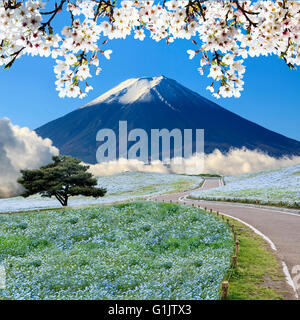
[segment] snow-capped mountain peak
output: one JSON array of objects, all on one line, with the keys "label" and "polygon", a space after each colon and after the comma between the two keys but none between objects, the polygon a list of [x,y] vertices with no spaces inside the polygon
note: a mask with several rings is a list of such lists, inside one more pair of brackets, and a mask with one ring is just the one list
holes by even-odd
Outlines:
[{"label": "snow-capped mountain peak", "polygon": [[[60,149],[60,154],[68,154],[81,159],[87,163],[95,163],[97,149],[99,145],[96,138],[100,129],[110,129],[115,132],[117,141],[119,136],[119,121],[127,121],[129,130],[144,128],[150,138],[152,129],[165,129],[169,130],[180,129],[183,134],[185,129],[190,129],[194,132],[198,129],[205,129],[205,153],[211,153],[217,148],[222,152],[227,152],[232,148],[240,148],[244,147],[250,150],[257,149],[276,157],[281,157],[285,155],[300,155],[300,142],[288,138],[264,128],[237,115],[208,100],[174,80],[163,76],[157,77],[144,77],[125,81],[88,104],[84,108],[77,109],[62,117],[52,121],[35,130],[42,138],[50,138],[55,146]],[[193,134],[193,149],[196,145],[195,134]],[[151,156],[151,147],[149,147],[149,156]],[[116,153],[119,154],[118,145]],[[174,143],[172,148],[174,152]]]},{"label": "snow-capped mountain peak", "polygon": [[129,104],[138,101],[150,101],[151,97],[150,90],[158,85],[163,79],[167,79],[163,76],[159,76],[155,77],[145,77],[129,79],[121,83],[112,89],[108,91],[89,103],[82,107],[87,107],[99,104],[100,103],[105,103],[118,102],[124,104]]}]

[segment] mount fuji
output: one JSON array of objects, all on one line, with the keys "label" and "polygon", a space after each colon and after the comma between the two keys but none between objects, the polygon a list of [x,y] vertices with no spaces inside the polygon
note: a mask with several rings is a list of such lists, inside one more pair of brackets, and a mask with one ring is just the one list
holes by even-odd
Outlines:
[{"label": "mount fuji", "polygon": [[176,81],[162,76],[157,77],[145,77],[127,80],[85,105],[64,116],[39,127],[36,131],[42,138],[50,138],[61,153],[77,157],[88,163],[96,163],[96,151],[99,145],[96,141],[97,131],[106,128],[114,130],[118,138],[119,121],[127,121],[129,130],[142,127],[149,135],[152,129],[166,129],[170,130],[177,128],[181,130],[188,129],[205,129],[205,153],[210,153],[217,149],[225,153],[231,148],[240,148],[245,147],[251,150],[257,149],[275,157],[300,155],[300,142],[286,137],[262,127],[235,114],[183,86]]}]

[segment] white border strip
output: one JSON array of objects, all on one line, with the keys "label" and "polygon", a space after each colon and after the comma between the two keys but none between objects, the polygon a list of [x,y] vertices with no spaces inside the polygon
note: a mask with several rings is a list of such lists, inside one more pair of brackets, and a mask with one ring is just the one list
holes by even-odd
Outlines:
[{"label": "white border strip", "polygon": [[[220,205],[224,204],[232,207],[247,208],[253,209],[257,209],[265,211],[273,212],[282,213],[289,215],[296,216],[300,217],[300,214],[293,213],[285,211],[282,211],[270,208],[255,207],[256,206],[246,205],[232,204],[229,202],[225,202],[219,201],[221,202],[216,201],[204,200],[199,200],[195,199],[195,201],[204,201],[211,202],[216,205]],[[193,199],[188,199],[191,200],[193,201]]]},{"label": "white border strip", "polygon": [[233,207],[244,208],[257,209],[270,212],[275,212],[283,214],[295,216],[300,217],[300,214],[284,211],[277,210],[272,208],[265,208],[257,206],[246,205],[239,205],[238,203],[234,204],[230,203],[232,202],[207,200],[197,199],[190,199],[186,198],[188,196],[185,196],[185,202],[186,201],[198,201],[199,203],[202,202],[210,202],[214,205],[218,205],[220,206],[224,204],[224,205]]},{"label": "white border strip", "polygon": [[285,273],[286,278],[286,282],[293,288],[295,295],[296,298],[299,299],[299,296],[296,289],[293,279],[292,279],[287,266],[285,262],[286,261],[282,261],[283,272]]}]

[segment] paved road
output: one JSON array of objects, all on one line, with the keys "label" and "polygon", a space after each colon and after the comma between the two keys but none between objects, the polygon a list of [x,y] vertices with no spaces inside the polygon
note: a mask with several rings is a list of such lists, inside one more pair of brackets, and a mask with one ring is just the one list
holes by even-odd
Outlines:
[{"label": "paved road", "polygon": [[[191,190],[185,192],[162,195],[154,198],[156,200],[163,201],[183,202],[187,204],[193,204],[201,207],[218,211],[239,219],[253,227],[266,236],[266,239],[273,249],[277,249],[277,255],[287,267],[289,272],[287,272],[292,278],[300,274],[300,216],[299,211],[294,210],[290,210],[287,212],[277,208],[268,208],[264,207],[240,205],[235,203],[215,202],[196,200],[190,200],[185,198],[190,194]],[[203,185],[197,190],[204,190],[220,186],[223,183],[218,179],[206,179]],[[300,287],[298,289],[294,288],[296,297],[300,297]],[[294,281],[294,287],[300,286],[300,279],[298,281]],[[291,278],[289,282],[293,282]]]}]

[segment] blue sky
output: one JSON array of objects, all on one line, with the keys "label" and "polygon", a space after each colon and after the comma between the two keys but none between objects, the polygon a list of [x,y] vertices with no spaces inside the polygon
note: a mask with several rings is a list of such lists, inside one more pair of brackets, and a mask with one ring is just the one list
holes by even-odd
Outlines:
[{"label": "blue sky", "polygon": [[14,124],[34,129],[73,110],[90,101],[126,79],[134,77],[163,75],[176,80],[187,87],[216,102],[227,109],[263,126],[292,138],[300,140],[299,120],[300,116],[300,73],[289,69],[278,57],[269,57],[249,59],[246,64],[245,89],[241,98],[221,99],[215,100],[205,88],[211,81],[198,73],[199,60],[196,56],[193,60],[189,60],[186,50],[194,47],[191,41],[179,40],[168,46],[163,42],[157,43],[150,39],[140,41],[129,38],[125,40],[113,40],[107,43],[105,47],[114,50],[110,60],[106,60],[103,56],[101,63],[102,73],[88,82],[95,88],[86,99],[59,99],[54,85],[55,77],[53,71],[54,60],[48,58],[24,57],[16,62],[10,70],[0,70],[1,94],[0,117],[9,117]]}]

